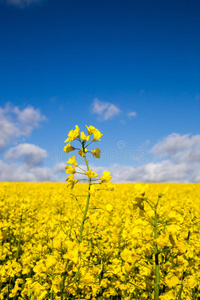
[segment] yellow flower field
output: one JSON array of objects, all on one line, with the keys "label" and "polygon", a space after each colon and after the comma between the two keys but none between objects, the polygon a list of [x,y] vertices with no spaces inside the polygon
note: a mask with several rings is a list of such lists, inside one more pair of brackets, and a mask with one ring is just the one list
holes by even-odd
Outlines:
[{"label": "yellow flower field", "polygon": [[0,183],[0,299],[129,299],[154,299],[156,291],[156,281],[159,281],[159,299],[163,300],[180,299],[200,299],[200,184],[165,184],[115,184],[115,191],[103,190],[91,195],[81,243],[79,239],[80,226],[87,197],[88,184],[78,183],[73,190],[67,188],[67,183]]}]

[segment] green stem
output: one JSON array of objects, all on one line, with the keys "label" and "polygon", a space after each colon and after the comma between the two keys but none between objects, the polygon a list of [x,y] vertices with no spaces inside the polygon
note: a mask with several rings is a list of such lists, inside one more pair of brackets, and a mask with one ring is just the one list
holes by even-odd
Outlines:
[{"label": "green stem", "polygon": [[183,285],[182,283],[178,294],[178,300],[181,300],[181,296],[183,289]]},{"label": "green stem", "polygon": [[85,173],[85,170],[78,166],[76,167],[79,168],[81,170]]},{"label": "green stem", "polygon": [[54,292],[52,291],[50,295],[50,299],[53,300],[54,298]]},{"label": "green stem", "polygon": [[64,293],[65,281],[67,276],[66,273],[65,273],[63,277],[61,289],[61,300],[65,299],[64,298]]},{"label": "green stem", "polygon": [[[93,141],[90,142],[90,143],[85,146],[86,149],[90,144],[92,144]],[[90,150],[90,152],[91,152],[91,151]]]},{"label": "green stem", "polygon": [[[82,241],[83,237],[83,233],[84,225],[86,218],[89,206],[90,194],[91,178],[89,178],[89,183],[88,192],[86,204],[82,220],[80,229],[79,242],[80,244]],[[89,167],[88,162],[86,157],[86,153],[84,156],[84,157],[87,168],[87,171],[89,171]],[[85,152],[85,149],[83,145],[83,151]]]},{"label": "green stem", "polygon": [[71,194],[74,198],[75,197],[76,200],[78,204],[79,208],[83,214],[83,211],[77,197],[75,195]]},{"label": "green stem", "polygon": [[[84,225],[87,215],[88,210],[89,208],[90,194],[91,178],[90,179],[88,175],[88,183],[89,181],[88,192],[87,199],[84,212],[83,215],[82,222],[81,222],[79,238],[80,245],[83,239],[83,235]],[[86,156],[85,146],[85,142],[80,142],[82,143],[82,147],[84,155],[84,159],[87,167],[87,171],[89,171],[89,165]],[[75,282],[77,281],[79,274],[79,272],[80,266],[79,266],[77,271],[75,275]],[[81,258],[81,252],[79,252],[79,258]]]},{"label": "green stem", "polygon": [[[155,242],[155,249],[154,247],[155,255],[155,293],[154,300],[158,300],[159,298],[159,291],[160,275],[159,271],[160,271],[159,259],[158,254],[159,256],[158,247],[156,241]],[[154,232],[154,239],[156,240],[158,237],[158,222],[157,207],[158,203],[157,203],[154,209],[155,213],[155,217]]]}]

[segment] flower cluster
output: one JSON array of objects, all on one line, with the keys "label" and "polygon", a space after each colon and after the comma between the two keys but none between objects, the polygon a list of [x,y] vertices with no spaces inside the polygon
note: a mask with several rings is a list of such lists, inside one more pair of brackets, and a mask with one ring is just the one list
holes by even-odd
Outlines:
[{"label": "flower cluster", "polygon": [[[85,206],[85,197],[80,197],[79,201],[75,201],[65,183],[0,183],[0,299],[27,299],[52,300],[71,299],[120,299],[124,300],[133,299],[154,299],[154,288],[155,274],[154,270],[155,240],[159,251],[158,256],[160,264],[160,292],[159,299],[164,300],[180,299],[185,300],[198,300],[200,296],[200,241],[199,237],[200,231],[199,196],[200,190],[200,184],[150,184],[146,186],[142,184],[115,184],[116,188],[113,192],[102,190],[97,197],[92,198],[91,205],[85,225],[83,242],[79,244],[79,233],[83,210]],[[155,222],[154,212],[148,204],[146,198],[155,205],[160,191],[163,195],[157,208],[159,226],[157,239],[155,239],[153,227],[150,222]],[[79,183],[74,191],[75,195],[86,194],[88,189],[88,184]],[[104,180],[110,179],[105,173]],[[166,194],[166,186],[170,187]]]},{"label": "flower cluster", "polygon": [[[86,164],[87,170],[85,170],[79,166],[76,160],[75,155],[69,158],[67,162],[66,171],[69,175],[66,180],[69,187],[73,188],[75,184],[79,181],[85,179],[75,179],[74,176],[76,174],[86,175],[90,186],[90,193],[95,193],[100,189],[96,185],[97,182],[101,184],[105,183],[107,184],[102,185],[103,188],[113,190],[114,186],[110,183],[111,177],[109,171],[104,171],[102,176],[98,180],[98,174],[91,169],[89,169],[88,162],[86,157],[86,153],[91,153],[94,158],[100,158],[101,151],[98,147],[93,150],[89,151],[87,147],[94,142],[98,142],[102,136],[101,132],[93,126],[86,126],[87,130],[87,135],[85,132],[81,131],[78,125],[76,125],[74,130],[69,130],[68,137],[65,141],[66,145],[63,150],[67,153],[77,150],[79,155],[84,158]],[[76,148],[71,145],[71,142],[75,140],[81,143],[81,148]],[[78,171],[74,168],[78,167]],[[91,140],[89,143],[89,138]]]}]

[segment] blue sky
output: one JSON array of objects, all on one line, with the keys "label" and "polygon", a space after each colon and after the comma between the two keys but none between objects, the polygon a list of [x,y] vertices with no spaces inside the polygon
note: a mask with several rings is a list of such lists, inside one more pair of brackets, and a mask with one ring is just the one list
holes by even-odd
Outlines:
[{"label": "blue sky", "polygon": [[144,1],[124,0],[117,1],[39,0],[0,0],[0,141],[0,181],[51,181],[64,180],[66,176],[64,167],[69,156],[62,149],[69,130],[78,125],[85,131],[85,125],[93,125],[103,133],[102,141],[94,145],[102,150],[102,159],[90,159],[91,165],[100,173],[105,169],[110,170],[114,182],[135,182],[139,181],[162,182],[200,182],[200,78],[199,74],[200,68],[200,2],[182,0]]}]

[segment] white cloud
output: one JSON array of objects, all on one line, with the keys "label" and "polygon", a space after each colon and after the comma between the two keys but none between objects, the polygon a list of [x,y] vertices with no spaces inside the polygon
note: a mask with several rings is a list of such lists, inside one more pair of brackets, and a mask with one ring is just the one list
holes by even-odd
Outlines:
[{"label": "white cloud", "polygon": [[119,115],[121,111],[117,106],[111,103],[107,102],[103,102],[99,100],[97,98],[93,100],[92,107],[92,113],[96,114],[101,118],[99,119],[105,121],[113,118]]},{"label": "white cloud", "polygon": [[[116,164],[110,165],[112,166],[94,168],[97,173],[102,173],[104,169],[110,171],[112,176],[112,181],[120,183],[123,182],[193,182],[200,182],[200,135],[194,135],[192,136],[188,134],[184,135],[173,133],[157,143],[149,152],[155,155],[152,161],[148,163],[138,167],[129,166],[127,165],[123,166]],[[126,157],[126,148],[123,156]]]},{"label": "white cloud", "polygon": [[0,170],[1,168],[0,177],[0,181],[5,182],[5,181],[12,182],[55,182],[57,181],[57,177],[55,173],[49,168],[44,167],[40,167],[32,168],[27,170],[24,166],[25,165],[20,165],[20,166],[15,163],[8,164],[2,161],[0,161]]},{"label": "white cloud", "polygon": [[35,178],[34,181],[40,182],[44,182],[45,180],[45,182],[49,181],[54,182],[58,181],[57,178],[56,174],[52,171],[53,170],[47,167],[38,167],[36,168],[31,169],[31,172]]},{"label": "white cloud", "polygon": [[47,151],[33,144],[23,143],[25,144],[20,144],[15,147],[10,148],[5,154],[5,159],[13,161],[17,161],[21,160],[24,163],[25,167],[30,168],[38,166],[42,164],[43,163],[43,159],[47,156]]},{"label": "white cloud", "polygon": [[135,111],[131,111],[133,112],[129,112],[128,115],[129,118],[133,118],[137,116],[135,115],[137,115]]},{"label": "white cloud", "polygon": [[[133,183],[138,182],[200,182],[200,163],[196,164],[196,166],[185,163],[182,163],[175,165],[171,162],[168,159],[159,163],[149,163],[145,165],[135,168],[131,166],[123,166],[116,164],[109,166],[100,166],[96,167],[93,165],[89,166],[101,176],[104,170],[111,171],[112,182],[120,183],[127,182]],[[35,182],[50,181],[54,182],[58,181],[56,173],[60,172],[64,174],[66,163],[58,163],[53,169],[42,167],[35,167],[28,170],[22,165],[20,166],[14,163],[10,164],[6,164],[0,160],[0,167],[1,171],[0,176],[0,181],[20,181]],[[74,176],[79,179],[83,178],[83,176],[79,174]],[[62,180],[64,182],[69,174],[65,174]]]},{"label": "white cloud", "polygon": [[[109,102],[105,102],[101,101],[96,98],[95,98],[91,106],[91,112],[98,115],[100,121],[104,121],[112,119],[122,113],[123,114],[125,114],[120,108],[113,104]],[[126,117],[127,115],[129,119],[136,117],[137,113],[135,111],[131,111],[128,113],[126,113]],[[125,121],[123,120],[119,121],[123,124],[125,124]]]},{"label": "white cloud", "polygon": [[24,125],[23,126],[25,131],[25,134],[29,134],[32,130],[33,128],[38,126],[40,122],[46,119],[44,116],[42,116],[39,110],[34,108],[30,106],[29,106],[22,110],[20,111],[18,107],[16,107],[15,106],[14,111],[17,116],[19,122]]},{"label": "white cloud", "polygon": [[12,5],[16,6],[20,8],[23,8],[32,4],[37,3],[42,1],[40,0],[6,0],[5,2],[10,5]]},{"label": "white cloud", "polygon": [[196,165],[195,169],[191,165],[186,163],[182,163],[175,165],[171,162],[167,160],[157,163],[149,163],[142,166],[136,168],[129,166],[121,166],[117,164],[105,167],[98,167],[93,169],[98,172],[98,171],[103,172],[103,170],[107,170],[111,172],[112,178],[112,182],[120,183],[127,182],[133,183],[136,182],[199,182],[200,176],[200,163]]},{"label": "white cloud", "polygon": [[176,163],[183,162],[191,162],[200,161],[200,135],[196,135],[192,136],[190,134],[182,135],[175,133],[173,133],[163,139],[156,144],[154,146],[151,150],[151,151],[154,155],[158,155],[160,157],[166,157],[172,160]]},{"label": "white cloud", "polygon": [[1,107],[0,109],[0,129],[1,127],[0,136],[0,152],[9,144],[11,140],[15,138],[18,134],[18,131],[14,123],[4,116],[1,112]]},{"label": "white cloud", "polygon": [[[200,182],[200,135],[182,135],[174,133],[164,138],[163,140],[158,142],[150,151],[154,154],[154,158],[149,162],[137,167],[126,165],[113,164],[109,166],[100,166],[96,167],[92,164],[90,164],[90,169],[94,169],[101,177],[103,171],[107,170],[111,172],[112,180],[114,182],[149,182]],[[65,172],[66,162],[57,162],[52,168],[40,167],[47,154],[46,150],[32,144],[19,144],[19,145],[8,150],[5,154],[5,159],[9,160],[10,164],[0,161],[0,181],[38,181],[58,181],[57,173],[60,173],[61,179],[64,182],[68,175]],[[84,178],[79,173],[74,176],[79,179]],[[131,160],[127,157],[129,164]],[[84,169],[85,169],[85,166],[79,165]],[[124,152],[124,157],[126,157],[126,152]],[[142,156],[138,159],[142,161]],[[123,151],[127,151],[125,148]]]},{"label": "white cloud", "polygon": [[26,108],[21,110],[17,107],[10,104],[6,104],[4,108],[0,107],[0,126],[1,130],[0,133],[0,152],[2,152],[10,143],[15,141],[16,139],[17,138],[30,135],[33,129],[39,126],[40,122],[45,120],[47,118],[40,113],[39,109],[35,109],[31,106],[26,107]]},{"label": "white cloud", "polygon": [[49,181],[54,182],[58,181],[56,173],[54,170],[47,167],[40,167],[43,163],[44,158],[47,156],[47,151],[33,144],[23,143],[25,144],[20,144],[15,147],[10,148],[5,154],[4,156],[7,162],[0,161],[0,170],[1,168],[0,177],[0,181],[8,181],[13,182],[18,181],[18,182],[22,181],[27,182],[40,182]]}]

